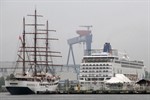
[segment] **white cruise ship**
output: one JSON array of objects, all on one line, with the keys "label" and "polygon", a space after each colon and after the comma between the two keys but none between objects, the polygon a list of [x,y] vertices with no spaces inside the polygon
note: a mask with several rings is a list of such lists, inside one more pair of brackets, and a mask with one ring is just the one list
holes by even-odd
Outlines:
[{"label": "white cruise ship", "polygon": [[136,61],[138,60],[131,61],[127,55],[125,54],[120,57],[118,51],[115,49],[111,49],[111,47],[110,43],[105,43],[103,49],[97,49],[89,51],[86,51],[84,56],[82,60],[82,62],[80,66],[79,81],[81,87],[84,86],[88,86],[88,87],[92,85],[93,84],[97,85],[101,84],[115,76],[115,74],[123,74],[127,77],[132,81],[136,81],[145,77],[145,67],[143,61]]}]

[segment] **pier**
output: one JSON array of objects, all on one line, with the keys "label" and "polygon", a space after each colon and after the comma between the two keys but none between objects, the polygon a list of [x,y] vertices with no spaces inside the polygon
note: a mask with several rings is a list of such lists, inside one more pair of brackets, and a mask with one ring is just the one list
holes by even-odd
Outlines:
[{"label": "pier", "polygon": [[[149,84],[143,85],[144,84],[140,85],[137,85],[135,84],[131,86],[127,86],[127,85],[122,86],[116,85],[118,86],[112,85],[111,86],[111,87],[105,84],[101,84],[98,89],[95,90],[94,87],[90,87],[89,85],[89,88],[84,90],[81,85],[80,86],[78,79],[77,81],[77,77],[78,73],[77,74],[75,70],[74,69],[74,68],[79,69],[79,64],[77,65],[73,65],[69,64],[71,65],[64,65],[61,67],[57,69],[56,70],[61,73],[61,72],[66,71],[63,73],[69,72],[69,71],[73,72],[76,78],[74,80],[72,79],[62,79],[59,83],[58,88],[55,94],[150,94],[150,84],[148,85]],[[7,77],[5,76],[7,76],[15,70],[15,67],[12,67],[16,64],[13,62],[0,62],[1,64],[0,68],[1,76]],[[3,85],[2,88],[5,88]],[[78,71],[79,73],[79,70],[77,70]]]},{"label": "pier", "polygon": [[90,88],[83,90],[82,88],[81,90],[81,85],[77,83],[79,82],[75,80],[74,81],[64,80],[65,81],[61,81],[59,84],[57,93],[60,94],[150,94],[150,84],[148,85],[147,83],[146,85],[142,84],[138,84],[126,85],[127,84],[119,85],[120,84],[116,85],[109,85],[108,87],[108,85],[104,83],[105,84],[100,84],[102,85],[98,87],[100,88],[95,90],[93,87],[88,87]]}]

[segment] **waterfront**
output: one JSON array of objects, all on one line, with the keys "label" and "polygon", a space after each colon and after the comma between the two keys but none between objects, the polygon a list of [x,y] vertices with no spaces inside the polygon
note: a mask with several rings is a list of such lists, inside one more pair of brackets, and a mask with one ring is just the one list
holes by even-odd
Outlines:
[{"label": "waterfront", "polygon": [[148,94],[85,94],[87,95],[83,94],[58,94],[60,95],[56,94],[42,95],[11,95],[8,93],[0,93],[0,96],[1,100],[148,100],[150,99],[150,95]]}]

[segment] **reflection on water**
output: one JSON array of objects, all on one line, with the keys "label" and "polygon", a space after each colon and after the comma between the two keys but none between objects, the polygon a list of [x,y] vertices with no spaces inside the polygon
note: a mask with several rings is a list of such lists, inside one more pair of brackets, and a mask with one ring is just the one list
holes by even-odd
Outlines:
[{"label": "reflection on water", "polygon": [[85,95],[81,94],[64,94],[66,95],[62,94],[58,95],[57,94],[41,95],[11,95],[8,93],[0,93],[0,100],[150,100],[150,94],[133,94],[135,95],[129,94],[117,94],[119,95],[113,94],[94,94],[96,95],[92,94]]}]

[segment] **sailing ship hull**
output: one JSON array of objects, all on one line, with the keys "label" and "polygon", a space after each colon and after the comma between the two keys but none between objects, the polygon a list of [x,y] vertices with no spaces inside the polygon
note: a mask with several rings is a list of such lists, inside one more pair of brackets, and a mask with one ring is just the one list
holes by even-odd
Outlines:
[{"label": "sailing ship hull", "polygon": [[14,86],[16,87],[12,86],[7,86],[6,88],[10,94],[14,95],[18,95],[29,94],[34,94],[36,93],[27,87],[18,87]]},{"label": "sailing ship hull", "polygon": [[5,81],[6,86],[5,86],[8,91],[9,92],[11,93],[9,94],[16,95],[33,94],[38,94],[51,93],[55,93],[57,92],[58,82],[58,81],[52,83],[46,82],[38,82],[22,81]]}]

